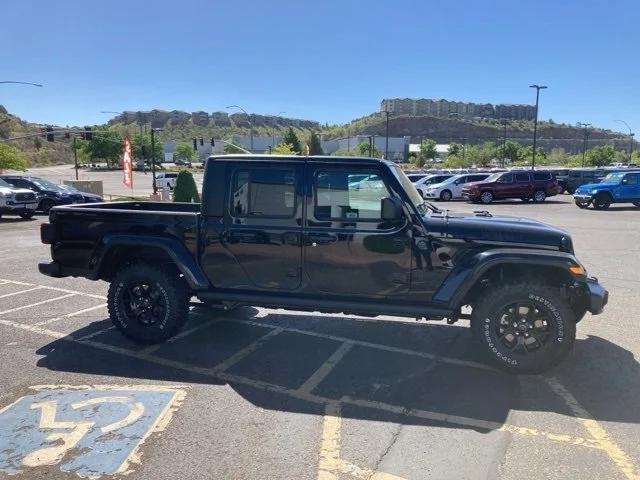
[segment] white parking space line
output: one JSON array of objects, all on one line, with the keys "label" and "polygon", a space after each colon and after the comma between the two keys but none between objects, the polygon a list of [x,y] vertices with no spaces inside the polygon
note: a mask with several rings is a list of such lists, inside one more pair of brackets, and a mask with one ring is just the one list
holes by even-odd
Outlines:
[{"label": "white parking space line", "polygon": [[353,343],[349,342],[345,342],[316,370],[305,382],[298,390],[302,392],[310,393],[328,376],[335,367],[353,347]]},{"label": "white parking space line", "polygon": [[87,313],[95,310],[102,309],[108,305],[105,303],[80,310],[75,312],[70,313],[57,317],[48,319],[40,322],[34,323],[34,325],[39,326],[47,325],[55,322]]},{"label": "white parking space line", "polygon": [[88,340],[102,334],[114,329],[115,329],[115,326],[111,325],[110,326],[100,330],[91,333],[84,336],[78,338],[77,341],[83,341]]},{"label": "white parking space line", "polygon": [[[313,394],[302,392],[266,382],[197,366],[152,355],[148,355],[127,349],[90,340],[75,339],[66,334],[54,331],[38,326],[24,324],[0,318],[0,325],[12,327],[62,340],[66,342],[89,346],[101,350],[175,369],[191,373],[200,374],[231,383],[246,385],[250,387],[286,395],[320,405],[326,405],[330,403],[336,403],[336,399],[328,398]],[[515,434],[526,436],[540,437],[560,443],[603,449],[597,441],[589,439],[583,439],[559,433],[547,432],[506,424],[415,409],[408,410],[404,407],[372,401],[343,397],[338,403],[368,408],[430,420],[434,420],[466,427],[485,429],[496,429]],[[629,457],[616,446],[625,457]],[[638,477],[628,477],[636,480]]]},{"label": "white parking space line", "polygon": [[45,285],[38,285],[30,283],[17,281],[8,279],[0,278],[0,282],[4,282],[4,283],[34,287],[36,286],[45,289],[67,293],[72,293],[76,295],[105,300],[107,299],[107,296],[94,294],[73,290]]},{"label": "white parking space line", "polygon": [[162,343],[151,345],[141,350],[142,353],[148,354],[153,352],[157,350],[167,343],[172,343],[183,338],[188,336],[195,332],[205,328],[209,326],[219,322],[225,320],[224,318],[214,318],[197,325],[189,329],[184,330]]},{"label": "white parking space line", "polygon": [[34,286],[34,284],[30,283],[22,282],[8,279],[0,278],[0,282],[1,281],[5,283],[8,283],[20,285],[29,286]]},{"label": "white parking space line", "polygon": [[395,353],[399,353],[424,358],[438,362],[456,365],[490,371],[498,371],[490,365],[477,362],[465,360],[402,348],[353,339],[344,337],[288,327],[279,327],[270,324],[234,318],[229,318],[230,321],[252,325],[273,328],[281,328],[287,332],[298,333],[316,337],[335,341],[352,343],[353,345],[362,346]]},{"label": "white parking space line", "polygon": [[8,310],[2,311],[0,313],[2,315],[34,307],[48,303],[65,299],[77,295],[74,293],[71,293],[64,295],[45,300],[31,304],[25,305]]},{"label": "white parking space line", "polygon": [[45,288],[41,286],[37,286],[24,290],[10,293],[6,294],[0,295],[0,299],[25,293],[31,292],[37,290]]},{"label": "white parking space line", "polygon": [[281,333],[284,330],[281,328],[276,328],[258,339],[244,348],[238,351],[233,355],[224,361],[220,363],[211,369],[214,372],[224,372],[256,350],[270,339]]}]

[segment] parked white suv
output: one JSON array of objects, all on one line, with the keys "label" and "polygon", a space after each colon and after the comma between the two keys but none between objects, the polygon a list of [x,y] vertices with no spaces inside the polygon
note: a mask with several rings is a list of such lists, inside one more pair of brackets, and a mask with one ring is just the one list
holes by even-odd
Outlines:
[{"label": "parked white suv", "polygon": [[14,187],[0,178],[0,218],[3,214],[18,215],[24,219],[29,219],[34,215],[38,202],[38,195],[32,190]]},{"label": "parked white suv", "polygon": [[160,188],[168,186],[171,189],[175,188],[176,180],[179,173],[171,172],[161,172],[156,174],[156,187]]},{"label": "parked white suv", "polygon": [[487,178],[491,174],[487,173],[478,173],[474,174],[465,174],[455,175],[447,179],[440,183],[430,185],[424,190],[424,199],[438,199],[444,201],[448,201],[452,199],[462,198],[462,188],[467,183],[481,181]]}]

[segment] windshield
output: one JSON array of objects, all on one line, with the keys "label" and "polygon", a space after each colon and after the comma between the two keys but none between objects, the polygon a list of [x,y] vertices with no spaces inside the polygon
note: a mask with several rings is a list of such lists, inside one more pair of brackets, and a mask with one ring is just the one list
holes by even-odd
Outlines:
[{"label": "windshield", "polygon": [[5,187],[12,188],[12,186],[6,182],[4,180],[0,179],[0,187]]},{"label": "windshield", "polygon": [[485,179],[480,181],[489,182],[494,182],[498,180],[503,174],[503,172],[499,173],[495,173],[490,175]]},{"label": "windshield", "polygon": [[611,173],[605,176],[601,181],[604,183],[620,183],[625,174],[624,172],[618,172],[614,173]]},{"label": "windshield", "polygon": [[395,163],[392,167],[392,171],[401,184],[413,204],[419,212],[422,215],[426,214],[426,208],[428,208],[435,212],[439,212],[441,210],[429,203],[424,201],[409,178],[406,175]]},{"label": "windshield", "polygon": [[33,178],[32,182],[41,188],[46,189],[58,191],[61,189],[60,186],[54,183],[47,180],[38,178]]},{"label": "windshield", "polygon": [[76,188],[70,185],[66,185],[66,184],[64,185],[59,185],[59,187],[70,192],[76,193],[79,192]]}]

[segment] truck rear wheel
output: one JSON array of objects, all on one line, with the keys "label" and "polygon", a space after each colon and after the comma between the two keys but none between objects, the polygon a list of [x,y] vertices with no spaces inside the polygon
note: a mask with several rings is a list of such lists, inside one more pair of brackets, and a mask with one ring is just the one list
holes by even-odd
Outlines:
[{"label": "truck rear wheel", "polygon": [[108,295],[108,308],[111,320],[116,328],[127,337],[137,342],[147,344],[159,343],[175,335],[185,323],[189,309],[189,294],[183,279],[170,268],[154,266],[143,263],[133,263],[120,270],[110,284]]},{"label": "truck rear wheel", "polygon": [[571,350],[575,340],[576,332],[575,316],[568,301],[562,298],[557,289],[533,283],[522,282],[494,289],[473,307],[471,326],[474,335],[492,362],[502,369],[514,373],[524,373],[531,374],[544,372],[562,361]]}]

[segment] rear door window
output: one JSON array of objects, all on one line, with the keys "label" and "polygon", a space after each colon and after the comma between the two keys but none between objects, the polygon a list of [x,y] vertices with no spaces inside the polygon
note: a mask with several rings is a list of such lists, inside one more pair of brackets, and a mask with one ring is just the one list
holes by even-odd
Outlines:
[{"label": "rear door window", "polygon": [[513,175],[512,173],[509,173],[502,175],[498,181],[500,183],[512,183],[513,181]]},{"label": "rear door window", "polygon": [[291,169],[280,169],[256,168],[254,169],[241,169],[236,171],[233,177],[231,189],[231,203],[230,207],[232,215],[236,217],[256,217],[289,218],[294,215],[296,208],[295,181],[295,171]]},{"label": "rear door window", "polygon": [[520,173],[516,173],[515,176],[516,182],[529,182],[530,178],[529,175],[529,173],[522,172]]},{"label": "rear door window", "polygon": [[550,180],[551,178],[551,174],[548,172],[535,172],[534,175],[534,180],[539,181],[543,181]]}]

